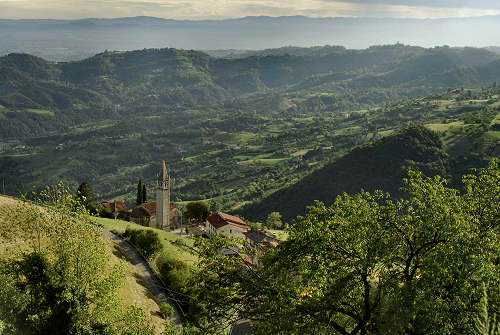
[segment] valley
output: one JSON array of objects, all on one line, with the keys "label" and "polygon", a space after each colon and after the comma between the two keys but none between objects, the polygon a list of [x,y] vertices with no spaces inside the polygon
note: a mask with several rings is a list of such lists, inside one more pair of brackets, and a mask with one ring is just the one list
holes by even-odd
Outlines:
[{"label": "valley", "polygon": [[[417,276],[415,271],[425,271],[426,276],[443,275],[433,268],[435,258],[460,281],[457,291],[474,284],[439,257],[452,253],[463,265],[470,261],[460,253],[473,254],[481,264],[475,274],[484,280],[496,280],[492,252],[483,254],[477,245],[493,250],[498,244],[494,226],[498,169],[494,159],[500,157],[500,116],[499,55],[480,48],[418,48],[399,44],[359,50],[331,48],[302,50],[306,55],[292,55],[276,50],[240,57],[216,58],[200,52],[170,49],[102,53],[80,62],[56,63],[28,55],[13,54],[0,58],[0,174],[2,193],[17,196],[25,193],[44,194],[45,187],[63,182],[67,188],[50,188],[58,200],[41,202],[64,219],[60,222],[27,213],[30,206],[1,214],[2,242],[27,248],[29,239],[36,242],[37,230],[56,247],[67,240],[72,249],[81,247],[76,236],[93,242],[101,267],[123,267],[124,271],[109,278],[89,273],[99,293],[100,280],[109,280],[118,298],[106,320],[92,319],[74,312],[96,328],[103,327],[116,332],[114,324],[121,324],[132,334],[177,332],[169,318],[181,325],[181,317],[161,299],[153,298],[139,264],[150,269],[164,282],[171,297],[182,309],[182,332],[197,334],[228,332],[238,320],[252,319],[252,325],[294,332],[283,319],[304,315],[293,308],[305,309],[313,321],[295,319],[296,324],[314,331],[330,324],[315,313],[315,303],[324,307],[343,331],[366,327],[366,312],[385,330],[392,315],[389,309],[407,294],[399,289],[418,281],[425,295],[443,289],[440,282]],[[272,244],[253,245],[236,238],[180,236],[167,231],[119,220],[93,217],[79,203],[72,190],[86,180],[93,186],[96,203],[120,199],[129,204],[135,203],[137,182],[141,180],[148,194],[138,203],[145,203],[155,198],[158,162],[167,161],[171,199],[178,214],[187,214],[190,201],[204,200],[212,213],[223,211],[241,216],[250,235],[264,236],[263,223],[278,230],[270,231],[265,239],[281,238]],[[337,286],[350,285],[337,300],[344,304],[365,302],[379,290],[387,290],[391,301],[374,300],[373,304],[383,304],[388,311],[376,311],[370,304],[347,311],[328,302],[329,279]],[[121,260],[123,252],[101,236],[100,227],[124,235],[147,260]],[[11,319],[12,326],[53,327],[50,318],[66,311],[48,311],[42,325]],[[60,275],[57,261],[48,267],[56,281],[71,290],[77,281]],[[8,288],[20,306],[16,315],[30,314],[20,288]],[[35,244],[32,254],[15,253],[20,262],[31,262],[31,257],[50,262]],[[21,283],[35,272],[18,278],[11,263],[4,278]],[[483,196],[489,199],[484,216],[475,211]],[[90,310],[94,307],[84,294],[73,298]],[[259,318],[262,310],[274,316],[272,324]],[[411,299],[424,305],[426,296],[414,293]],[[413,253],[426,260],[424,264],[413,263]],[[67,320],[66,327],[83,327],[73,320]],[[203,235],[203,218],[199,218],[197,231]],[[275,225],[266,224],[272,212],[277,221]],[[462,292],[445,299],[460,299],[467,294]],[[414,272],[405,274],[403,259]],[[48,295],[54,290],[49,281],[45,289]],[[452,230],[440,226],[450,220]],[[387,285],[376,281],[383,277],[391,283]],[[316,255],[325,271],[316,267]],[[73,215],[81,220],[70,226]],[[364,269],[357,260],[371,264]],[[69,265],[61,274],[79,266]],[[58,295],[56,306],[66,300]],[[459,327],[471,327],[472,322],[465,322]],[[44,302],[39,309],[53,308]],[[431,315],[419,307],[425,318]],[[221,257],[221,250],[232,256]],[[430,327],[440,328],[433,320]]]}]

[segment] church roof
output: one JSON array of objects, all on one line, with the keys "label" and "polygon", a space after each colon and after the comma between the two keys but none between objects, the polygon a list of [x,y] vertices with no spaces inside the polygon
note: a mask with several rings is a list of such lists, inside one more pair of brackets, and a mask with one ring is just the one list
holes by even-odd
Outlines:
[{"label": "church roof", "polygon": [[[151,202],[143,203],[137,206],[133,209],[133,217],[137,217],[152,216],[156,215],[157,203],[158,202],[155,201]],[[174,203],[170,203],[170,210],[176,209],[176,204]],[[176,216],[179,214],[175,211],[174,213],[173,211],[173,215]],[[139,215],[141,214],[146,214],[148,215],[134,216],[135,215]],[[144,210],[137,210],[136,212],[136,209],[140,209],[141,208]]]},{"label": "church roof", "polygon": [[157,206],[157,202],[155,200],[154,202],[150,202],[139,205],[145,208],[154,215],[156,211]]},{"label": "church roof", "polygon": [[137,218],[150,217],[153,215],[148,209],[141,205],[136,207],[132,210],[131,217]]}]

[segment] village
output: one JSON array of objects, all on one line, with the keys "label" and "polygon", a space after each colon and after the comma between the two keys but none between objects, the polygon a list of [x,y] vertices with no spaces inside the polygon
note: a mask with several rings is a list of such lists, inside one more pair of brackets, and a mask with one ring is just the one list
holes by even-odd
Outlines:
[{"label": "village", "polygon": [[204,238],[211,238],[217,234],[228,237],[241,239],[245,246],[254,251],[250,254],[245,254],[235,249],[227,249],[222,251],[223,255],[228,256],[241,255],[245,262],[257,265],[259,257],[270,248],[274,248],[283,241],[273,232],[253,227],[240,218],[220,211],[213,213],[209,213],[204,217],[197,220],[182,220],[182,214],[175,203],[170,201],[170,180],[165,161],[162,161],[162,166],[157,178],[156,201],[140,203],[134,207],[127,206],[123,200],[117,200],[110,202],[100,202],[102,206],[111,212],[114,218],[148,227],[164,230],[186,236],[200,236]]}]

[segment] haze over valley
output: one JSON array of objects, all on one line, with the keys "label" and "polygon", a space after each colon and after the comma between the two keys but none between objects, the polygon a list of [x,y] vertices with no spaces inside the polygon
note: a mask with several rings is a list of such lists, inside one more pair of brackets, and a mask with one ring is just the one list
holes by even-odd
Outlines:
[{"label": "haze over valley", "polygon": [[108,50],[128,51],[146,48],[160,48],[171,47],[179,49],[209,50],[226,49],[247,50],[256,50],[288,46],[307,47],[327,45],[336,45],[351,49],[363,49],[373,45],[394,44],[398,42],[417,46],[430,47],[447,45],[456,46],[486,47],[500,45],[500,39],[496,33],[500,28],[500,16],[488,16],[461,18],[417,19],[405,18],[312,18],[304,16],[289,16],[279,17],[254,16],[234,19],[216,20],[178,20],[149,17],[135,17],[110,19],[42,20],[30,19],[12,20],[0,19],[0,54],[17,53],[27,53],[55,61],[80,60]]}]

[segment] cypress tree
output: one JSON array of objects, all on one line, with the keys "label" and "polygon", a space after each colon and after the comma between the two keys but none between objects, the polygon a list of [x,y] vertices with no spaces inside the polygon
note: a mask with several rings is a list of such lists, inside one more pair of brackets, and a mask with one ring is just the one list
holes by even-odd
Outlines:
[{"label": "cypress tree", "polygon": [[137,194],[136,201],[136,205],[140,205],[143,201],[143,188],[141,180],[139,180],[137,187]]},{"label": "cypress tree", "polygon": [[142,199],[143,201],[141,202],[146,203],[147,201],[147,191],[145,183],[143,186],[142,193]]}]

